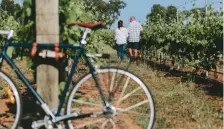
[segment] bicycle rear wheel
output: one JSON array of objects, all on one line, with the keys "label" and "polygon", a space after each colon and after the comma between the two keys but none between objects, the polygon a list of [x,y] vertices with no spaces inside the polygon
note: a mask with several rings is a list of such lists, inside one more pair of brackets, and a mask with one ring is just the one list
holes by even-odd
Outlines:
[{"label": "bicycle rear wheel", "polygon": [[[91,74],[84,76],[81,80],[77,82],[76,86],[72,89],[67,102],[66,111],[67,114],[77,113],[80,114],[89,114],[93,113],[90,117],[86,118],[76,119],[67,121],[68,128],[73,129],[91,129],[95,128],[106,129],[150,129],[153,127],[155,116],[155,109],[154,105],[153,98],[147,86],[135,75],[125,70],[117,68],[105,68],[97,70],[97,78],[108,103],[111,106],[105,107],[102,101],[99,91],[93,78]],[[108,108],[110,108],[110,112],[105,112]]]},{"label": "bicycle rear wheel", "polygon": [[11,78],[1,71],[0,72],[0,129],[17,129],[17,126],[19,121],[21,117],[22,111],[22,105],[21,98],[19,92],[17,88],[12,81]]}]

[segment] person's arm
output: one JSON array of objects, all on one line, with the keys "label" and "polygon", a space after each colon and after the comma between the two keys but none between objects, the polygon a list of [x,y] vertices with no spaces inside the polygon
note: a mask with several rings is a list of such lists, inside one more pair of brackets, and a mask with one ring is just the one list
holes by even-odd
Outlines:
[{"label": "person's arm", "polygon": [[127,39],[128,37],[128,29],[125,28],[125,35]]},{"label": "person's arm", "polygon": [[141,24],[139,22],[140,28],[140,36],[142,36],[143,32],[143,28]]},{"label": "person's arm", "polygon": [[115,35],[114,39],[116,42],[117,38],[117,29],[115,29]]},{"label": "person's arm", "polygon": [[143,31],[143,28],[141,24],[139,22],[140,30]]},{"label": "person's arm", "polygon": [[130,32],[130,24],[129,23],[127,30],[129,34]]}]

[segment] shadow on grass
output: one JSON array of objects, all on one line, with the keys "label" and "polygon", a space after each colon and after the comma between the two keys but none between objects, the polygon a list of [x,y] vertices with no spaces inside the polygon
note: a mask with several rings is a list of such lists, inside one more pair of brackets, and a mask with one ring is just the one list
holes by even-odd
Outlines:
[{"label": "shadow on grass", "polygon": [[[194,80],[192,81],[205,91],[207,95],[212,96],[219,97],[223,97],[223,83],[207,78],[203,77],[193,74],[189,75],[194,77],[190,78]],[[163,64],[157,64],[151,61],[147,61],[146,64],[152,68],[152,70],[157,70],[161,71],[166,72],[165,78],[166,77],[181,77],[181,81],[183,82],[187,82],[189,81],[187,77],[185,75],[187,74],[177,70],[173,69],[172,71],[170,68],[170,67]]]},{"label": "shadow on grass", "polygon": [[207,95],[219,97],[223,97],[223,83],[222,83],[215,81],[207,79],[201,78],[202,77],[198,77],[195,79],[195,83],[199,85],[199,87],[200,87],[204,90],[206,91]]}]

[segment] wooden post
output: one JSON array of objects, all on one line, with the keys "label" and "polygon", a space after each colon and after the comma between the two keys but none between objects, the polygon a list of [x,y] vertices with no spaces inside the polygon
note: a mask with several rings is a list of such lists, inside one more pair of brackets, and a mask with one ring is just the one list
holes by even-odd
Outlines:
[{"label": "wooden post", "polygon": [[[59,42],[59,25],[58,4],[58,0],[36,0],[36,35],[37,43],[54,43]],[[58,71],[57,67],[55,67],[56,62],[53,59],[51,60],[48,59],[43,62],[38,61],[39,64],[37,68],[37,91],[50,107],[52,109],[56,109],[58,105],[59,101],[58,97],[59,93],[58,80],[59,82]]]}]

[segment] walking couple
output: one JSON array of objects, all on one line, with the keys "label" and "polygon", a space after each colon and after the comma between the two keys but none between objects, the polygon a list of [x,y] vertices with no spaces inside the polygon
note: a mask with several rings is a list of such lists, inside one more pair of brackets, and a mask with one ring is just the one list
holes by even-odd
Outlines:
[{"label": "walking couple", "polygon": [[[118,27],[115,31],[115,38],[117,46],[117,54],[119,59],[120,57],[121,61],[122,63],[124,59],[125,52],[127,41],[128,39],[128,45],[127,45],[130,57],[130,62],[134,62],[138,56],[139,43],[140,39],[140,34],[142,33],[143,29],[140,23],[136,21],[134,16],[133,16],[131,17],[130,18],[130,25],[129,23],[127,30],[123,25],[123,21],[121,20],[118,21]],[[133,53],[134,51],[134,55]]]}]

